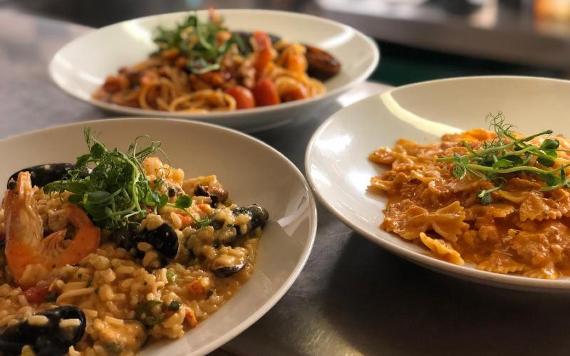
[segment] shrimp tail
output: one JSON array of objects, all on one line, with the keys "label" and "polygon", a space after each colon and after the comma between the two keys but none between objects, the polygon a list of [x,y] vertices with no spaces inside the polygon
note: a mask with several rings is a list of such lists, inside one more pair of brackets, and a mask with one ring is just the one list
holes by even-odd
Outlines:
[{"label": "shrimp tail", "polygon": [[31,284],[24,275],[27,268],[33,265],[41,265],[43,270],[49,270],[69,264],[76,264],[89,254],[98,248],[100,241],[100,230],[92,222],[87,215],[80,207],[70,204],[65,205],[69,223],[75,227],[75,233],[72,240],[66,240],[67,229],[56,231],[44,238],[43,221],[37,210],[34,194],[37,188],[32,187],[30,172],[21,172],[18,176],[15,188],[6,192],[3,204],[5,212],[5,228],[6,234],[5,239],[6,243],[5,250],[7,265],[15,280],[22,286]]}]

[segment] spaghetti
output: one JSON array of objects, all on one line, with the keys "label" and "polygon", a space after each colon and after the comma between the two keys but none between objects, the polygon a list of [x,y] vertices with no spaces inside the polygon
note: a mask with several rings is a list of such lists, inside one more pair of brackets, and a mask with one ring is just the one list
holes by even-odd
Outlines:
[{"label": "spaghetti", "polygon": [[144,109],[174,112],[203,113],[214,111],[230,111],[270,105],[315,97],[326,92],[326,88],[321,81],[336,75],[340,69],[340,64],[328,53],[317,48],[296,43],[291,43],[260,31],[252,33],[240,32],[231,32],[224,26],[221,16],[212,10],[208,22],[200,22],[196,15],[191,15],[173,30],[158,29],[158,34],[154,40],[159,49],[148,58],[133,66],[121,68],[116,75],[108,76],[102,86],[93,93],[93,98],[119,105]]}]

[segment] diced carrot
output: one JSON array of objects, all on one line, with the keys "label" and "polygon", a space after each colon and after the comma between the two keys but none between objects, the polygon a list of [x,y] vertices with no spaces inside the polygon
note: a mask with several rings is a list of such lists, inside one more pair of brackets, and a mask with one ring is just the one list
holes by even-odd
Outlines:
[{"label": "diced carrot", "polygon": [[189,293],[195,296],[199,296],[204,294],[207,292],[206,291],[200,279],[196,279],[186,285],[186,288]]},{"label": "diced carrot", "polygon": [[183,214],[178,214],[178,215],[180,218],[182,223],[182,227],[186,227],[190,225],[194,222],[194,220],[191,216]]}]

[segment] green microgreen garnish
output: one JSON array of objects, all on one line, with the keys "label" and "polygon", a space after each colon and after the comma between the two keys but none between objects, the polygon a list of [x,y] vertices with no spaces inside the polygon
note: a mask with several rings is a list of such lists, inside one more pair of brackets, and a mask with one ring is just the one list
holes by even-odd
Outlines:
[{"label": "green microgreen garnish", "polygon": [[[234,44],[240,49],[244,46],[241,39],[237,34],[229,32],[227,28],[223,25],[221,17],[217,20],[211,19],[205,22],[200,20],[196,14],[191,14],[186,19],[171,30],[158,27],[154,41],[159,48],[159,52],[171,49],[176,49],[187,58],[187,69],[193,73],[200,74],[212,71],[219,70],[222,58]],[[229,39],[219,44],[218,35],[221,32],[228,32]]]},{"label": "green microgreen garnish", "polygon": [[141,137],[136,138],[125,153],[116,149],[110,150],[102,143],[95,139],[91,133],[90,129],[86,129],[84,133],[89,152],[77,158],[75,167],[69,171],[66,179],[50,183],[43,188],[45,192],[59,192],[68,191],[72,193],[69,197],[69,201],[82,207],[89,215],[97,226],[111,230],[116,230],[126,227],[130,221],[138,221],[145,217],[149,210],[155,212],[167,202],[167,197],[159,194],[152,190],[142,168],[142,161],[150,155],[160,150],[160,142],[154,141],[142,148],[139,147]]},{"label": "green microgreen garnish", "polygon": [[477,196],[484,205],[492,202],[491,193],[501,189],[507,176],[519,173],[533,174],[544,182],[544,186],[540,190],[545,191],[570,187],[570,180],[566,176],[565,170],[570,164],[565,164],[559,168],[549,169],[554,166],[558,157],[560,142],[554,138],[545,138],[539,146],[529,142],[536,138],[552,134],[553,130],[546,130],[526,137],[518,138],[512,131],[513,126],[505,122],[503,114],[499,112],[495,115],[490,114],[490,128],[495,132],[496,136],[493,140],[484,142],[482,146],[476,149],[467,143],[463,143],[469,153],[465,155],[457,155],[439,158],[438,161],[452,163],[452,173],[455,178],[462,179],[469,175],[488,180],[494,183],[495,187],[480,191]]},{"label": "green microgreen garnish", "polygon": [[184,209],[190,207],[192,204],[192,200],[190,196],[186,195],[182,195],[178,197],[175,202],[175,207],[179,208],[180,209]]}]

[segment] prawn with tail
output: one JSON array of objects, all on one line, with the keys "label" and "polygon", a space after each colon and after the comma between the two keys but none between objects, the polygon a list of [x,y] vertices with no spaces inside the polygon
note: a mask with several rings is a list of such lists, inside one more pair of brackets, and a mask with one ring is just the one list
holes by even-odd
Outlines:
[{"label": "prawn with tail", "polygon": [[35,200],[33,196],[35,190],[32,186],[30,173],[26,171],[19,173],[15,188],[7,191],[3,202],[5,213],[5,251],[8,268],[17,283],[24,288],[35,284],[24,277],[27,266],[38,265],[46,271],[69,264],[77,264],[85,257],[97,249],[100,242],[100,229],[94,225],[88,216],[80,207],[70,204],[64,206],[69,223],[73,226],[74,235],[72,239],[66,239],[67,229],[56,231],[44,237],[44,230],[41,217],[38,213]]}]

